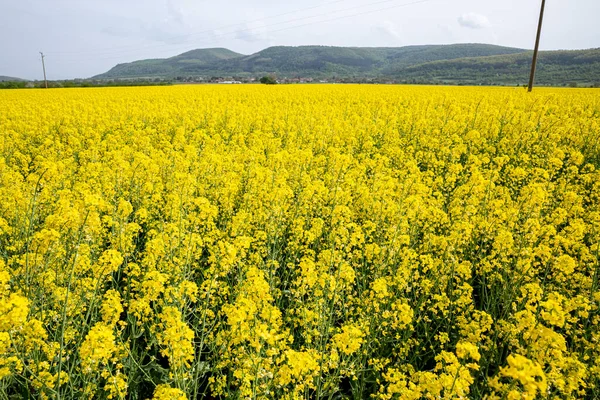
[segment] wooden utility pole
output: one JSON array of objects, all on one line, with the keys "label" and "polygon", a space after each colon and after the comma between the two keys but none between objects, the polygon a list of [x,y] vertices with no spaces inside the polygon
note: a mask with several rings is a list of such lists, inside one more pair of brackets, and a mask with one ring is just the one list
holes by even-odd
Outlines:
[{"label": "wooden utility pole", "polygon": [[46,90],[48,87],[48,83],[47,83],[45,67],[44,58],[45,57],[43,53],[41,52],[40,51],[42,63],[44,76],[45,86]]},{"label": "wooden utility pole", "polygon": [[533,56],[530,76],[528,88],[528,92],[532,92],[534,82],[536,66],[537,62],[539,47],[541,33],[543,18],[545,6],[545,0],[542,0],[539,20],[536,39],[534,51]]}]

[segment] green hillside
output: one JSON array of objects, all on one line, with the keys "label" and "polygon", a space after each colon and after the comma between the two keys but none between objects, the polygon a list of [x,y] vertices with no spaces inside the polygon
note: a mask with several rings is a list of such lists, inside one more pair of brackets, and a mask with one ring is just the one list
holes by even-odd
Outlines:
[{"label": "green hillside", "polygon": [[19,78],[7,76],[0,75],[0,82],[21,82],[26,81],[26,80]]},{"label": "green hillside", "polygon": [[194,50],[166,59],[152,59],[136,61],[131,63],[118,64],[106,73],[94,77],[94,79],[102,79],[115,78],[119,79],[134,78],[163,77],[168,78],[187,73],[181,71],[200,69],[208,65],[218,65],[224,61],[244,56],[240,54],[224,48],[211,48]]},{"label": "green hillside", "polygon": [[147,78],[156,77],[171,78],[177,76],[251,76],[269,73],[273,74],[295,76],[326,77],[336,76],[340,77],[363,76],[372,77],[386,75],[396,67],[413,65],[426,62],[471,57],[511,54],[525,51],[520,49],[481,44],[458,44],[452,45],[411,46],[395,48],[375,48],[312,46],[301,46],[297,47],[283,46],[271,47],[251,55],[246,56],[224,49],[207,49],[195,50],[167,59],[153,59],[118,65],[106,73],[93,77],[98,79],[117,78]]},{"label": "green hillside", "polygon": [[[452,45],[434,45],[378,48],[315,46],[281,46],[271,47],[251,55],[243,55],[223,48],[194,50],[166,59],[152,59],[117,65],[106,73],[99,75],[93,79],[148,79],[157,78],[168,79],[198,77],[234,77],[247,78],[272,74],[280,78],[294,78],[335,79],[347,81],[373,80],[414,83],[491,84],[513,85],[527,83],[531,61],[531,51],[515,48],[483,44],[456,44]],[[600,83],[600,49],[569,51],[546,51],[540,53],[536,83],[543,85],[588,85]]]},{"label": "green hillside", "polygon": [[[532,54],[530,51],[517,54],[437,61],[397,69],[390,74],[398,79],[406,81],[421,81],[445,83],[484,84],[499,84],[510,85],[527,83],[530,71]],[[536,73],[536,83],[541,85],[572,84],[585,85],[600,83],[600,49],[557,51],[540,51]]]},{"label": "green hillside", "polygon": [[475,44],[412,46],[396,48],[372,48],[313,46],[288,47],[282,46],[269,48],[252,55],[231,60],[223,66],[225,72],[253,74],[272,73],[288,75],[327,76],[377,76],[384,75],[394,67],[411,65],[431,61],[453,59],[464,57],[497,55],[498,54],[512,54],[524,50],[496,46]]}]

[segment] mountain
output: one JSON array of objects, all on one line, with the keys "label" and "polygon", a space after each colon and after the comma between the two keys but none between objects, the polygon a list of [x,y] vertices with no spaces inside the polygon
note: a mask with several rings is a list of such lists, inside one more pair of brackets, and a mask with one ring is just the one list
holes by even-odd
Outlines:
[{"label": "mountain", "polygon": [[[433,83],[493,84],[511,85],[527,83],[531,65],[532,51],[514,54],[482,57],[471,57],[452,60],[443,60],[425,63],[398,69],[390,75],[405,81],[425,81]],[[538,62],[536,70],[536,83],[543,85],[570,84],[580,84],[587,85],[600,83],[600,48],[595,49],[562,51],[543,51],[539,53]]]},{"label": "mountain", "polygon": [[248,74],[252,75],[270,73],[297,76],[336,76],[340,77],[357,76],[375,76],[386,75],[393,67],[413,65],[419,63],[431,61],[453,59],[464,57],[484,56],[522,52],[524,50],[489,45],[469,44],[454,45],[412,46],[396,48],[371,48],[349,47],[309,46],[290,47],[282,46],[268,48],[250,56],[234,59],[223,65],[223,71],[232,74]]},{"label": "mountain", "polygon": [[8,76],[4,76],[0,75],[0,82],[13,82],[26,81],[26,80],[19,78],[12,77]]},{"label": "mountain", "polygon": [[94,77],[96,79],[150,78],[155,77],[172,78],[178,76],[252,76],[271,73],[298,76],[329,77],[334,76],[380,76],[398,66],[406,66],[426,62],[460,58],[521,53],[525,50],[498,46],[479,44],[457,44],[449,45],[411,46],[395,48],[376,48],[316,46],[300,46],[296,47],[282,46],[271,47],[251,55],[246,56],[224,49],[206,49],[194,50],[171,58],[144,60],[118,65],[107,72]]},{"label": "mountain", "polygon": [[[377,80],[388,80],[398,82],[419,83],[496,84],[512,85],[527,83],[531,61],[531,51],[522,49],[483,44],[455,44],[451,45],[434,45],[389,47],[274,46],[250,55],[244,55],[222,48],[192,50],[171,58],[143,60],[118,65],[107,72],[93,77],[93,79],[143,79],[154,78],[171,79],[225,77],[247,78],[273,74],[280,78],[292,78],[296,77],[352,81]],[[589,84],[600,83],[600,49],[541,52],[535,81],[542,85]]]},{"label": "mountain", "polygon": [[185,70],[201,70],[207,66],[216,66],[227,60],[242,57],[243,55],[224,48],[211,48],[207,49],[199,49],[186,52],[177,56],[165,59],[153,59],[143,60],[117,65],[107,72],[94,77],[95,79],[126,78],[170,77],[185,74]]}]

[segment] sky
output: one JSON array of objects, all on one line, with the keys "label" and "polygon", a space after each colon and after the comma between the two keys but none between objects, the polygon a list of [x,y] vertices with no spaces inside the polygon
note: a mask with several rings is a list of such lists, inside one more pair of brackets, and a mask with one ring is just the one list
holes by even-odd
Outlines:
[{"label": "sky", "polygon": [[[44,52],[48,79],[87,78],[106,71],[116,64],[150,58],[166,58],[197,48],[224,47],[243,54],[250,54],[274,45],[392,46],[463,43],[487,43],[529,49],[533,48],[541,0],[231,0],[0,0],[0,74],[27,79],[43,79],[40,51]],[[596,23],[600,12],[600,0],[547,0],[540,48],[544,50],[600,48],[600,24]]]}]

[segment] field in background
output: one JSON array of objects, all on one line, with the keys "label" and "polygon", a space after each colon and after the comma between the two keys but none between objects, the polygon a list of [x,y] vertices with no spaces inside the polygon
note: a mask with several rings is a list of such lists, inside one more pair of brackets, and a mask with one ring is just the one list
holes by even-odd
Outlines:
[{"label": "field in background", "polygon": [[335,85],[295,86],[206,86],[9,91],[0,92],[0,399],[27,398],[195,399],[210,396],[217,398],[474,398],[599,397],[600,372],[600,93],[596,90],[540,89],[529,95],[522,89]]}]

